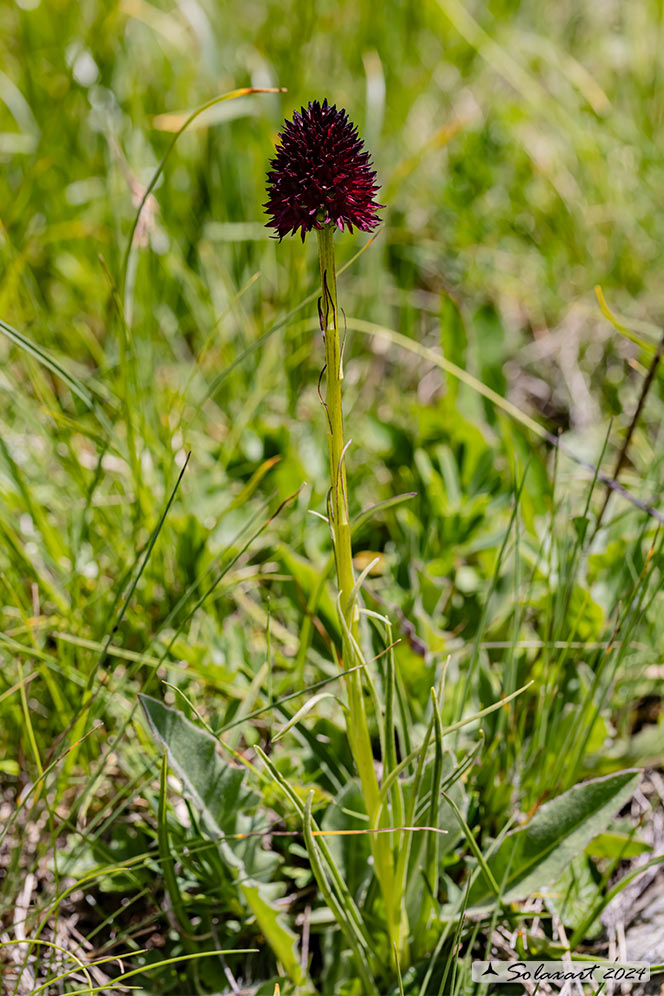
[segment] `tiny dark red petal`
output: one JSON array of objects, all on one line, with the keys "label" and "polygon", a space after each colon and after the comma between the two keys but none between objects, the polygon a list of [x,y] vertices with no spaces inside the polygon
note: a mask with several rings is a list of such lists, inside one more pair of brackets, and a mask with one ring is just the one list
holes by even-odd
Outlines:
[{"label": "tiny dark red petal", "polygon": [[286,121],[267,175],[267,202],[263,205],[270,219],[266,227],[274,227],[280,239],[299,230],[303,240],[308,231],[322,228],[324,223],[332,223],[341,229],[371,231],[380,223],[376,212],[383,207],[374,200],[378,187],[370,158],[346,112],[328,104],[326,98],[322,105],[317,101],[310,102],[308,107],[294,112],[292,120]]}]

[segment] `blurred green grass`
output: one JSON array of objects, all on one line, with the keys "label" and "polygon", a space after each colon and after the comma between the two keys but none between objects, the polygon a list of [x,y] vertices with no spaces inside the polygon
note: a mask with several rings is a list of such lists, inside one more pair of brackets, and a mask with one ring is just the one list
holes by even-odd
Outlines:
[{"label": "blurred green grass", "polygon": [[[17,660],[33,673],[28,702],[41,764],[53,760],[96,720],[104,720],[110,744],[130,720],[139,689],[160,695],[158,677],[180,683],[214,727],[232,721],[247,695],[264,702],[254,682],[264,663],[268,611],[272,625],[274,694],[303,685],[333,672],[334,609],[324,596],[302,651],[305,607],[330,548],[326,526],[306,511],[326,506],[326,431],[316,391],[322,359],[313,303],[282,321],[316,286],[315,244],[272,240],[262,214],[266,166],[284,116],[309,99],[326,97],[347,109],[372,152],[382,186],[384,228],[340,280],[340,299],[349,318],[371,320],[438,350],[568,442],[585,459],[598,460],[608,430],[604,468],[610,471],[660,332],[663,161],[657,140],[662,120],[661,3],[514,3],[370,3],[180,2],[23,2],[0,8],[0,317],[61,363],[95,400],[92,411],[46,368],[1,339],[0,508],[3,635],[1,695],[18,681]],[[553,696],[555,675],[566,689],[547,749],[534,698],[507,736],[499,720],[486,724],[490,750],[477,780],[477,817],[487,833],[497,832],[518,791],[527,804],[587,773],[653,758],[628,754],[639,701],[659,694],[646,669],[658,666],[662,632],[659,581],[629,634],[638,645],[605,670],[596,649],[558,658],[560,641],[605,642],[648,561],[654,525],[616,496],[594,545],[576,550],[572,517],[582,517],[589,476],[560,455],[554,487],[551,455],[523,426],[418,357],[349,331],[346,395],[353,512],[398,493],[415,490],[417,498],[362,527],[356,549],[384,554],[370,605],[400,620],[398,660],[415,730],[428,721],[429,693],[449,652],[455,692],[444,705],[447,722],[456,717],[469,660],[474,661],[469,703],[482,708],[534,675]],[[137,852],[154,838],[149,818],[136,838],[116,807],[139,792],[154,800],[154,774],[140,725],[129,723],[110,760],[93,736],[70,755],[48,806],[66,800],[74,815],[57,829],[84,862]],[[218,106],[181,137],[144,212],[123,298],[119,292],[122,261],[136,207],[182,116],[215,95],[242,86],[284,86],[288,93],[247,97]],[[663,396],[658,378],[635,436],[623,482],[647,500],[661,493]],[[12,798],[38,771],[17,695],[3,700],[3,779]],[[600,673],[601,717],[577,731],[578,763],[570,773],[559,771],[559,752]],[[117,615],[189,450],[188,471],[116,634]],[[276,507],[305,482],[306,486],[241,556],[190,621],[186,613]],[[600,313],[595,284],[644,340],[640,346],[620,335]],[[74,822],[79,791],[92,788],[93,834]],[[497,569],[496,562],[526,464],[518,522]],[[361,235],[338,239],[339,259],[348,262],[367,240]],[[318,722],[342,752],[337,727],[326,717]],[[265,736],[261,724],[242,729],[245,744]],[[8,900],[26,867],[10,865]],[[114,644],[101,672],[96,667],[110,634]],[[540,641],[541,651],[516,647],[518,641]],[[494,569],[498,572],[490,607],[485,604]],[[145,913],[159,934],[161,912]],[[101,784],[90,779],[104,761]]]}]

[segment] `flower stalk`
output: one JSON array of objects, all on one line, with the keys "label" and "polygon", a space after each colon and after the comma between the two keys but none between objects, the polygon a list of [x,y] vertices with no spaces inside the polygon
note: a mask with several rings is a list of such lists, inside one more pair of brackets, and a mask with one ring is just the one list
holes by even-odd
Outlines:
[{"label": "flower stalk", "polygon": [[[342,356],[343,345],[340,339],[334,253],[334,225],[328,223],[317,231],[321,278],[321,322],[325,343],[326,398],[324,403],[328,422],[328,440],[331,484],[328,503],[328,514],[333,542],[339,594],[339,608],[342,618],[342,651],[344,668],[349,669],[359,662],[359,610],[352,596],[355,581],[353,568],[343,425],[342,392],[343,371]],[[355,670],[346,677],[349,713],[347,732],[350,746],[360,778],[371,830],[376,828],[381,815],[380,791],[375,769],[362,688],[361,671]],[[388,934],[391,948],[395,945],[403,960],[408,934],[408,929],[399,889],[395,890],[395,867],[389,835],[372,835],[370,841],[375,869],[385,904]]]},{"label": "flower stalk", "polygon": [[[349,669],[355,662],[356,652],[352,643],[357,644],[359,637],[359,613],[356,603],[351,600],[354,583],[345,458],[342,399],[342,360],[339,330],[334,253],[334,228],[330,224],[317,231],[322,288],[321,321],[325,344],[326,397],[325,406],[328,423],[328,442],[331,483],[328,504],[328,514],[333,543],[339,594],[339,607],[343,620],[342,649],[344,666]],[[360,776],[370,819],[377,812],[379,792],[362,693],[360,673],[354,670],[347,678],[350,711],[349,738]]]}]

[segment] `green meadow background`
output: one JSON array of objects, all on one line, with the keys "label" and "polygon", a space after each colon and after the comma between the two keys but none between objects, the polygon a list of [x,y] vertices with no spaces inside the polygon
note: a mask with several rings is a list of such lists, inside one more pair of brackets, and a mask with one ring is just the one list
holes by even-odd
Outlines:
[{"label": "green meadow background", "polygon": [[[663,10],[660,0],[354,2],[5,0],[0,9],[0,804],[0,960],[17,995],[74,969],[58,946],[85,960],[108,958],[91,980],[99,992],[124,970],[148,993],[286,992],[363,993],[347,942],[313,876],[296,813],[269,778],[247,773],[244,806],[220,815],[222,827],[293,830],[297,835],[260,837],[254,856],[280,918],[297,936],[302,980],[247,902],[229,857],[213,843],[178,769],[165,772],[137,696],[144,692],[215,731],[265,775],[260,746],[303,802],[313,788],[316,820],[329,828],[361,827],[362,803],[345,740],[342,685],[335,681],[280,741],[270,739],[310,697],[309,686],[339,674],[333,655],[339,639],[332,580],[319,584],[331,551],[325,514],[328,466],[325,417],[316,391],[324,353],[316,313],[316,239],[276,241],[264,226],[265,175],[283,119],[312,98],[345,107],[373,156],[384,206],[379,234],[338,236],[339,295],[346,319],[345,409],[351,515],[386,501],[354,531],[357,570],[379,557],[366,583],[364,605],[391,620],[398,693],[399,755],[425,736],[435,687],[446,727],[533,683],[510,704],[446,738],[445,765],[471,758],[454,786],[468,834],[457,825],[438,855],[440,903],[455,904],[480,851],[574,784],[623,769],[661,766],[663,389],[655,373],[619,479],[633,496],[660,509],[660,519],[615,494],[595,529],[606,490],[571,454],[611,476],[661,336],[664,161]],[[599,914],[617,874],[652,843],[635,808],[624,810],[603,847],[574,854],[574,873],[550,903],[576,944],[604,936]],[[462,992],[463,967],[499,926],[514,930],[519,907],[500,907],[464,928],[456,907],[448,940],[433,908],[416,930],[402,992]],[[367,870],[368,844],[330,845],[376,943],[375,992],[400,992]],[[286,89],[219,102],[194,120],[163,159],[188,114],[217,95],[245,87]],[[80,970],[48,992],[91,991]],[[129,247],[136,210],[160,163],[162,168]],[[549,906],[541,944],[559,943]],[[372,730],[379,745],[382,655]],[[389,638],[367,634],[371,656],[382,654]],[[259,954],[202,956],[230,948],[259,948]],[[424,889],[413,858],[412,897]]]}]

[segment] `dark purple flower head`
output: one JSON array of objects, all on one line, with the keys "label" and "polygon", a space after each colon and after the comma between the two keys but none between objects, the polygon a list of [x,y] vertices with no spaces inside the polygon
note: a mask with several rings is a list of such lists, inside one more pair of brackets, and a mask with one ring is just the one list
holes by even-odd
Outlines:
[{"label": "dark purple flower head", "polygon": [[322,105],[317,101],[310,102],[307,108],[295,113],[279,136],[281,140],[267,176],[268,186],[268,200],[264,206],[271,219],[267,227],[275,227],[280,239],[300,229],[303,242],[307,232],[331,222],[341,229],[372,231],[379,222],[376,211],[383,206],[372,200],[378,188],[368,152],[364,151],[356,128],[350,121],[345,111],[329,105],[326,98]]}]

